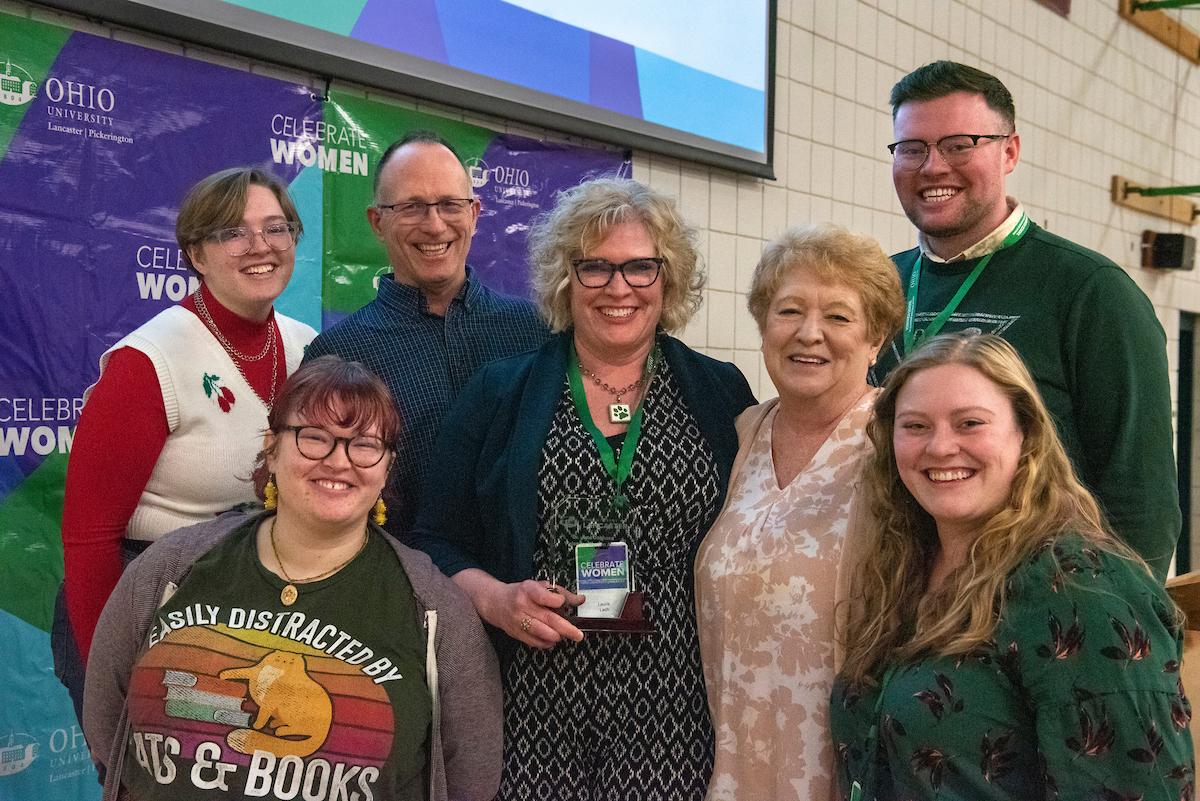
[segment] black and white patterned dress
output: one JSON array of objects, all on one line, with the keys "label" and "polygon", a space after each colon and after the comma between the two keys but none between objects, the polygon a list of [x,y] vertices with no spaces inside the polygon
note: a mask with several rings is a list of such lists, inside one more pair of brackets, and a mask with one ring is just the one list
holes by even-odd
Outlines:
[{"label": "black and white patterned dress", "polygon": [[[668,366],[662,362],[646,396],[643,429],[625,492],[640,514],[642,539],[630,543],[636,587],[646,592],[646,615],[657,629],[650,635],[588,633],[581,644],[566,642],[546,651],[520,646],[505,672],[505,766],[499,799],[554,799],[558,801],[702,801],[713,765],[713,731],[707,707],[694,614],[691,553],[715,513],[719,497],[719,481],[713,454],[682,398]],[[594,442],[578,420],[566,380],[542,454],[538,488],[539,530],[534,562],[536,577],[559,579],[564,548],[551,524],[556,500],[569,495],[612,496],[613,483],[600,462]]]}]

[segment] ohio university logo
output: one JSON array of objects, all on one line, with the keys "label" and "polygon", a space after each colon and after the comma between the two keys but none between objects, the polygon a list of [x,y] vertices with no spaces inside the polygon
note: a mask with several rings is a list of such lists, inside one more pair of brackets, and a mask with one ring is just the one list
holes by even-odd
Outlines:
[{"label": "ohio university logo", "polygon": [[20,733],[10,733],[8,737],[0,740],[0,777],[19,773],[24,770],[38,757],[38,746],[33,737]]},{"label": "ohio university logo", "polygon": [[486,162],[478,158],[471,158],[464,163],[473,188],[478,189],[488,184],[489,179],[489,168]]},{"label": "ohio university logo", "polygon": [[28,71],[6,59],[4,72],[0,77],[0,104],[12,106],[20,106],[26,104],[36,97],[37,91],[37,86]]},{"label": "ohio university logo", "polygon": [[467,159],[464,165],[474,189],[480,189],[492,181],[502,186],[528,188],[530,184],[530,176],[528,170],[504,166],[490,167],[484,160],[477,158]]}]

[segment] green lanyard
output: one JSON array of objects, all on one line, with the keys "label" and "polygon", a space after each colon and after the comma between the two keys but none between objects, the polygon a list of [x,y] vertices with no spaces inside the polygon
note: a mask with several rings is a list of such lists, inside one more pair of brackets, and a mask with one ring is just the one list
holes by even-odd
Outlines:
[{"label": "green lanyard", "polygon": [[[879,730],[880,718],[887,690],[897,670],[898,664],[894,663],[888,667],[881,680],[878,695],[874,709],[872,724],[868,733],[864,752],[869,760],[867,770],[870,777],[868,782],[874,794],[875,771],[874,767],[878,757],[877,753],[879,738]],[[862,784],[857,780],[851,782],[849,801],[861,801],[862,795]]]},{"label": "green lanyard", "polygon": [[1027,232],[1030,222],[1028,216],[1024,212],[1014,228],[1004,239],[996,250],[984,256],[970,273],[947,305],[922,332],[915,329],[915,318],[922,259],[919,249],[910,274],[904,332],[904,355],[908,356],[924,339],[937,335],[958,307],[995,253],[1016,243]]},{"label": "green lanyard", "polygon": [[[630,474],[633,459],[642,428],[645,393],[630,423],[620,455],[619,461],[615,458],[611,445],[595,424],[589,410],[576,351],[572,341],[569,349],[568,378],[574,406],[581,422],[595,443],[603,466],[615,485],[613,504],[619,510],[627,508],[628,500],[621,490]],[[647,357],[646,370],[648,377],[646,384],[647,393],[657,360],[658,349],[656,344]]]}]

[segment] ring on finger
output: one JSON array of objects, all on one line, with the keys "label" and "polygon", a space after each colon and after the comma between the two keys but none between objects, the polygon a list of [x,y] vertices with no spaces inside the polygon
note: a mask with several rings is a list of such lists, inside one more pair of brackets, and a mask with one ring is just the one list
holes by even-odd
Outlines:
[{"label": "ring on finger", "polygon": [[526,616],[521,619],[520,623],[520,627],[522,631],[528,633],[530,630],[532,625],[532,621],[530,617]]}]

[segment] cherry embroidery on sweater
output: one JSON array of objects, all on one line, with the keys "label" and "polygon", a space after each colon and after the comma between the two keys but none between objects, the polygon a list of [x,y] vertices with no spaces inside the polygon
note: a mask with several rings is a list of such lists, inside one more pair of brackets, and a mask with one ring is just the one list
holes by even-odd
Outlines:
[{"label": "cherry embroidery on sweater", "polygon": [[207,397],[211,398],[215,398],[216,403],[223,412],[229,413],[233,404],[235,403],[235,397],[231,390],[226,386],[220,384],[220,379],[219,375],[205,373],[203,377],[203,387]]}]

